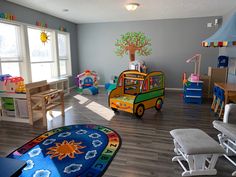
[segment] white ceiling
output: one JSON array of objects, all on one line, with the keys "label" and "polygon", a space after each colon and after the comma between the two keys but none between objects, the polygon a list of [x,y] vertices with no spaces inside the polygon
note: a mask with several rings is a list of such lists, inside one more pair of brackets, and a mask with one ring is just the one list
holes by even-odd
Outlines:
[{"label": "white ceiling", "polygon": [[[22,5],[45,13],[70,21],[76,23],[90,23],[103,22],[126,21],[146,20],[159,19],[182,18],[198,17],[213,16],[220,16],[224,15],[229,12],[236,7],[236,0],[8,0],[8,1]],[[136,11],[132,12],[127,11],[124,6],[127,2],[135,2],[140,3],[140,7]],[[69,12],[63,12],[63,9],[69,9]]]}]

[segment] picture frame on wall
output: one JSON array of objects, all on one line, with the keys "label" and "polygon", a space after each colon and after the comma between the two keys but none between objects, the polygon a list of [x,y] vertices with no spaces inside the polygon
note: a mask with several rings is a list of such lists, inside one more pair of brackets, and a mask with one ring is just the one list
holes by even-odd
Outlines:
[{"label": "picture frame on wall", "polygon": [[229,61],[229,71],[228,69],[229,74],[234,75],[236,75],[236,58],[230,58]]}]

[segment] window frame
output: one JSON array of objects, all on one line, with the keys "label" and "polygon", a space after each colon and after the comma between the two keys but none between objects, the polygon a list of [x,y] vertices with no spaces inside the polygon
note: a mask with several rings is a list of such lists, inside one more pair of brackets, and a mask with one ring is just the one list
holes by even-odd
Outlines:
[{"label": "window frame", "polygon": [[[18,28],[16,32],[19,34],[19,35],[16,40],[18,45],[17,48],[18,56],[14,57],[4,57],[0,56],[0,72],[2,75],[2,63],[14,63],[18,64],[19,69],[19,73],[21,76],[25,76],[23,70],[24,70],[23,63],[23,58],[24,58],[23,54],[24,49],[23,40],[24,40],[22,36],[23,32],[23,28],[22,24],[17,23],[13,22],[5,21],[7,20],[0,19],[0,23],[8,25],[10,25],[14,26]],[[16,60],[13,60],[9,58],[16,58]]]},{"label": "window frame", "polygon": [[[3,19],[0,19],[0,23],[2,23],[10,25],[14,25],[19,27],[18,38],[19,55],[18,60],[12,60],[2,61],[0,57],[0,74],[2,74],[1,63],[7,63],[11,62],[13,63],[15,62],[19,64],[19,68],[20,74],[24,79],[26,83],[31,82],[32,82],[32,77],[31,66],[32,64],[41,63],[53,63],[55,66],[54,73],[51,78],[47,78],[48,81],[55,78],[65,77],[69,77],[72,76],[71,54],[70,39],[70,33],[61,31],[55,29],[45,28],[45,30],[51,32],[52,36],[50,36],[50,40],[52,40],[52,61],[47,61],[31,62],[30,55],[29,41],[28,34],[28,28],[36,29],[40,30],[44,30],[44,28],[29,24],[27,24],[15,21],[11,21]],[[60,59],[59,56],[58,38],[58,34],[65,34],[67,37],[67,44],[66,44],[68,52],[68,58],[64,59]],[[60,60],[66,60],[67,65],[66,70],[67,73],[63,75],[60,75]]]},{"label": "window frame", "polygon": [[[65,32],[61,31],[57,31],[56,34],[57,51],[58,65],[58,76],[61,77],[72,76],[72,70],[71,59],[71,55],[70,38],[70,33]],[[63,56],[62,59],[59,54],[59,47],[58,36],[59,34],[67,36],[66,37],[66,44],[67,56]],[[60,61],[66,61],[66,74],[61,74]]]},{"label": "window frame", "polygon": [[[57,51],[55,37],[55,30],[35,26],[27,25],[26,28],[28,40],[28,47],[27,45],[29,52],[29,60],[26,62],[29,62],[30,69],[31,81],[35,81],[33,79],[33,74],[32,70],[33,66],[31,65],[38,64],[52,64],[53,66],[51,70],[51,78],[47,78],[46,80],[50,80],[54,78],[58,77],[58,73],[57,54],[56,56]],[[45,61],[31,61],[30,51],[29,30],[29,29],[43,31],[49,32],[51,33],[49,41],[50,39],[51,41],[51,60]],[[47,45],[46,43],[45,45]]]}]

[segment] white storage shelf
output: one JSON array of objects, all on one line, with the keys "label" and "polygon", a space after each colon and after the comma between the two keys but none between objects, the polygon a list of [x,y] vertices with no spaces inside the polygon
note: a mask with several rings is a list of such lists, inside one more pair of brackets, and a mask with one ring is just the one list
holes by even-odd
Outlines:
[{"label": "white storage shelf", "polygon": [[[28,113],[28,109],[27,104],[26,94],[7,93],[0,93],[0,101],[1,99],[0,106],[1,110],[0,121],[2,120],[5,121],[20,122],[25,123],[29,123]],[[48,82],[51,88],[58,89],[60,89],[64,91],[64,95],[68,95],[70,93],[69,86],[69,82],[68,78],[56,78],[58,79],[49,80]],[[2,98],[11,98],[13,99],[14,107],[14,111],[10,111],[4,108],[2,100]]]},{"label": "white storage shelf", "polygon": [[[29,120],[27,116],[22,114],[28,112],[27,108],[26,99],[26,94],[20,94],[8,93],[0,93],[1,101],[1,113],[0,120],[8,121],[19,122],[25,123],[29,123]],[[4,103],[3,98],[13,98],[14,110],[9,110],[4,108]]]}]

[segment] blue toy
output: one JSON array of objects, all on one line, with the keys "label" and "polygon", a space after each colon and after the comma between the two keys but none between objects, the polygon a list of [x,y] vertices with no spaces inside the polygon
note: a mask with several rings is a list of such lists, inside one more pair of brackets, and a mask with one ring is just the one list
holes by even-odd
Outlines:
[{"label": "blue toy", "polygon": [[116,88],[118,77],[116,76],[112,76],[110,82],[109,83],[105,83],[105,88],[108,94],[114,89]]}]

